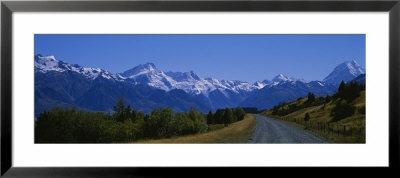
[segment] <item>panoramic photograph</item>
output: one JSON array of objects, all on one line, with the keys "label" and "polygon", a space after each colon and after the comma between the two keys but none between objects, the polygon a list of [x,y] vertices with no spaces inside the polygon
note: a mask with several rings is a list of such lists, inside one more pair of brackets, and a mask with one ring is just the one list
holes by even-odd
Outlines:
[{"label": "panoramic photograph", "polygon": [[34,139],[36,144],[94,143],[137,144],[227,144],[231,143],[254,144],[326,144],[349,143],[366,144],[366,69],[365,50],[366,36],[362,34],[168,34],[35,34],[34,39]]}]

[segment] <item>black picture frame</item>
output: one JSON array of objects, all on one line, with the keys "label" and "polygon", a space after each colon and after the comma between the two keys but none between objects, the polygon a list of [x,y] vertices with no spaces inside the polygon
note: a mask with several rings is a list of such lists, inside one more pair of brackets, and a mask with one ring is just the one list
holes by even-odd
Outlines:
[{"label": "black picture frame", "polygon": [[[174,175],[178,172],[177,168],[133,168],[129,167],[107,168],[98,168],[94,167],[88,168],[21,168],[12,166],[12,71],[12,22],[13,12],[109,12],[114,11],[118,12],[127,11],[178,11],[182,12],[187,11],[202,11],[206,12],[219,11],[290,11],[304,12],[315,11],[378,12],[389,12],[389,109],[389,168],[382,168],[392,170],[399,167],[399,112],[400,90],[399,86],[400,66],[400,0],[394,0],[385,1],[377,0],[353,1],[352,0],[340,1],[315,0],[289,1],[285,0],[279,1],[271,1],[266,0],[262,1],[1,1],[1,8],[1,124],[1,175],[7,176],[30,177],[54,177],[58,176],[79,177],[120,177],[158,175],[162,176],[170,174]],[[229,173],[240,172],[242,168],[229,170]],[[204,171],[193,170],[200,174],[205,174],[209,171]],[[185,171],[192,172],[192,169],[198,168],[185,168]]]}]

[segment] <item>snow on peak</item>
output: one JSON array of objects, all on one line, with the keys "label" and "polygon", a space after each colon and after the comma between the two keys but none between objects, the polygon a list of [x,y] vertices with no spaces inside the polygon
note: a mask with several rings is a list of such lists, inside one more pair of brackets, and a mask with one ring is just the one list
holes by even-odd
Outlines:
[{"label": "snow on peak", "polygon": [[362,69],[360,65],[354,60],[353,60],[350,62],[351,61],[345,62],[347,68],[351,74],[359,76],[357,75],[361,74],[365,73],[364,69]]},{"label": "snow on peak", "polygon": [[[153,63],[149,63],[141,64],[122,73],[112,74],[105,70],[98,68],[83,67],[76,64],[72,65],[56,59],[54,56],[45,56],[37,55],[35,58],[35,71],[41,72],[56,71],[58,72],[71,71],[79,73],[90,79],[94,79],[101,77],[105,79],[114,80],[122,82],[124,81],[134,85],[139,84],[144,84],[167,91],[178,89],[184,90],[187,94],[197,95],[202,94],[207,96],[212,92],[216,90],[226,94],[230,92],[236,93],[249,92],[267,87],[271,87],[288,82],[295,84],[294,82],[299,81],[306,83],[306,81],[297,79],[280,74],[272,79],[272,81],[267,80],[261,81],[263,82],[258,81],[253,84],[247,82],[235,80],[220,80],[213,78],[203,78],[198,76],[194,71],[186,72],[165,72],[158,69],[156,67]],[[359,66],[355,61],[349,63],[345,63],[345,68],[357,71]],[[324,83],[318,83],[320,86],[324,85]]]},{"label": "snow on peak", "polygon": [[53,56],[46,56],[36,55],[34,59],[35,63],[34,65],[37,70],[41,72],[54,71],[62,72],[66,70],[65,67],[66,67],[64,63],[58,60]]},{"label": "snow on peak", "polygon": [[146,63],[140,66],[142,66],[142,67],[151,71],[152,70],[156,70],[156,66],[152,63]]},{"label": "snow on peak", "polygon": [[282,82],[290,81],[294,81],[294,79],[290,77],[288,77],[282,74],[280,74],[278,75],[271,80],[274,82],[281,82],[284,81]]},{"label": "snow on peak", "polygon": [[257,87],[246,82],[237,81],[231,80],[219,80],[212,78],[202,78],[197,75],[194,71],[186,72],[164,72],[158,69],[153,65],[147,64],[143,64],[135,67],[120,74],[122,76],[130,79],[131,83],[141,83],[149,85],[153,87],[168,91],[175,89],[181,89],[190,94],[203,94],[207,96],[211,92],[218,89],[220,91],[229,90],[236,93],[242,91],[251,91],[258,88]]},{"label": "snow on peak", "polygon": [[261,89],[268,85],[272,83],[271,81],[267,80],[263,80],[262,82],[258,81],[256,81],[253,85],[256,87],[254,88]]},{"label": "snow on peak", "polygon": [[135,77],[140,75],[145,74],[152,72],[159,72],[159,71],[153,63],[144,63],[146,64],[141,64],[137,66],[122,73],[120,74],[124,77],[129,78],[135,78]]},{"label": "snow on peak", "polygon": [[44,73],[51,71],[61,72],[70,71],[76,72],[81,74],[90,79],[95,79],[100,76],[107,79],[113,79],[119,81],[123,80],[122,79],[122,78],[112,74],[109,72],[105,70],[99,68],[95,68],[83,67],[76,64],[71,65],[60,60],[58,60],[53,56],[46,56],[36,55],[35,58],[35,71],[39,72]]},{"label": "snow on peak", "polygon": [[365,74],[365,70],[354,60],[350,61],[347,61],[340,64],[336,67],[335,68],[323,81],[327,83],[340,83],[342,80],[346,82],[351,80],[360,75],[361,74]]}]

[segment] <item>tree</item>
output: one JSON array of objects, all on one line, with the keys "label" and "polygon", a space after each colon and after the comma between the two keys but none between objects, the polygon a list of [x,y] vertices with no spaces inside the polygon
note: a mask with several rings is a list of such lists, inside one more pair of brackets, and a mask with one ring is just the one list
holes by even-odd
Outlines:
[{"label": "tree", "polygon": [[234,109],[234,114],[237,118],[238,121],[243,119],[246,113],[241,107],[238,107]]},{"label": "tree", "polygon": [[276,106],[274,106],[272,111],[272,115],[277,115],[279,110],[278,111],[278,107]]},{"label": "tree", "polygon": [[124,115],[124,120],[128,118],[131,119],[132,119],[131,115],[131,111],[132,111],[130,106],[129,104],[125,110]]},{"label": "tree", "polygon": [[312,103],[315,101],[315,95],[314,94],[310,92],[309,94],[308,92],[308,98],[307,102],[311,104]]},{"label": "tree", "polygon": [[347,83],[347,84],[342,81],[338,89],[338,92],[336,93],[336,97],[346,100],[347,102],[351,102],[352,101],[358,97],[360,96],[360,92],[363,90],[365,90],[364,86],[361,84],[356,83],[358,82],[351,82]]},{"label": "tree", "polygon": [[208,128],[207,121],[206,117],[202,114],[199,114],[197,118],[195,119],[194,123],[195,133],[202,133],[206,132]]},{"label": "tree", "polygon": [[161,110],[159,109],[154,109],[145,120],[145,135],[150,138],[160,138],[160,137],[162,130],[159,130],[160,127],[161,129]]},{"label": "tree", "polygon": [[214,123],[213,116],[212,112],[210,110],[207,116],[207,124],[213,124]]},{"label": "tree", "polygon": [[75,143],[77,142],[76,138],[74,134],[76,130],[75,124],[77,120],[77,116],[76,112],[74,108],[70,109],[65,109],[56,107],[49,111],[45,111],[39,115],[36,122],[35,135],[35,142],[38,143]]},{"label": "tree", "polygon": [[218,109],[214,115],[214,123],[217,124],[222,124],[223,122],[223,111],[220,109]]},{"label": "tree", "polygon": [[162,110],[161,113],[160,124],[160,128],[158,128],[160,133],[160,137],[170,137],[174,135],[175,134],[173,129],[174,115],[173,111],[172,109],[168,107],[168,108]]},{"label": "tree", "polygon": [[329,95],[328,94],[325,98],[325,103],[329,103],[331,101],[332,97]]},{"label": "tree", "polygon": [[134,109],[130,112],[130,116],[129,117],[133,120],[131,121],[136,122],[137,118],[138,120],[138,115],[139,113],[135,110]]},{"label": "tree", "polygon": [[338,93],[341,93],[345,90],[346,86],[345,82],[342,80],[340,84],[338,89]]},{"label": "tree", "polygon": [[333,117],[332,122],[335,122],[351,116],[355,113],[356,107],[352,105],[346,103],[338,102],[335,107],[331,110],[331,114]]},{"label": "tree", "polygon": [[195,109],[191,107],[189,113],[189,115],[190,119],[195,120],[196,119],[198,114],[196,109]]},{"label": "tree", "polygon": [[175,116],[175,121],[176,121],[174,125],[175,127],[176,133],[179,135],[185,135],[194,133],[194,125],[193,121],[189,118],[187,114],[183,113],[177,113]]},{"label": "tree", "polygon": [[116,120],[122,122],[124,120],[124,116],[125,106],[122,98],[119,98],[116,104],[115,104],[113,109],[114,109]]},{"label": "tree", "polygon": [[223,117],[224,125],[226,126],[230,124],[231,123],[232,123],[233,118],[233,114],[232,109],[228,108],[226,109],[225,109]]},{"label": "tree", "polygon": [[114,112],[117,113],[122,113],[124,111],[125,105],[124,107],[124,102],[122,98],[119,98],[117,102],[114,106]]}]

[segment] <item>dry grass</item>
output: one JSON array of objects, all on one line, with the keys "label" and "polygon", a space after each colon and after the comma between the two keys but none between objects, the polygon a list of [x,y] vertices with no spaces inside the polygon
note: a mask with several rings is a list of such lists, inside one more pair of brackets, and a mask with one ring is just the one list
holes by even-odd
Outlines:
[{"label": "dry grass", "polygon": [[[357,107],[354,115],[350,117],[341,120],[337,122],[329,122],[332,120],[333,116],[330,114],[335,105],[332,101],[326,104],[324,108],[322,105],[305,108],[294,112],[284,116],[280,116],[272,115],[272,110],[263,111],[262,114],[275,119],[278,119],[285,122],[302,129],[306,129],[326,138],[331,141],[337,143],[365,143],[365,114],[362,114],[357,111],[358,108],[365,107],[365,91],[363,91],[360,96],[351,103]],[[304,121],[305,113],[309,113],[311,123],[323,125],[324,124],[330,124],[335,131],[334,133],[328,131],[319,127],[306,127]],[[339,131],[346,126],[346,130],[352,134],[347,135],[335,134],[335,132],[339,130]],[[303,103],[305,99],[289,103],[290,104],[296,103],[297,104]]]},{"label": "dry grass", "polygon": [[192,135],[178,137],[166,139],[152,140],[146,140],[135,142],[136,143],[245,143],[252,135],[255,129],[256,120],[254,116],[248,113],[243,120],[233,123],[226,127],[219,129],[207,132],[207,133]]},{"label": "dry grass", "polygon": [[208,132],[221,129],[225,127],[224,124],[210,124],[212,125],[208,125]]}]

